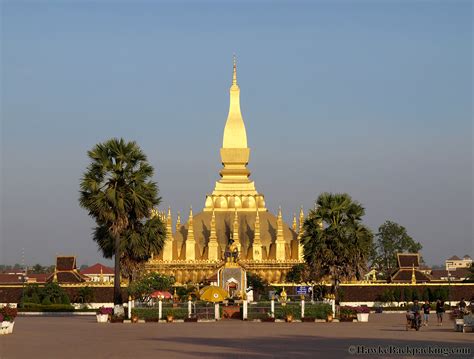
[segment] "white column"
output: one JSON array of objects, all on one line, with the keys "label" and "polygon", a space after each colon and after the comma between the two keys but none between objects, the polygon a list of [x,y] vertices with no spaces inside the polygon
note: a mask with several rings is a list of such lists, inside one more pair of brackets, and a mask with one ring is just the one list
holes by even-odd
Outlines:
[{"label": "white column", "polygon": [[248,302],[246,298],[243,302],[243,320],[247,320],[248,314],[248,308],[247,306]]},{"label": "white column", "polygon": [[330,302],[333,314],[335,317],[335,299],[331,299]]},{"label": "white column", "polygon": [[131,319],[132,303],[131,296],[129,296],[128,301],[128,317],[129,321]]},{"label": "white column", "polygon": [[275,302],[273,297],[272,296],[271,303],[271,315],[273,319],[275,316]]},{"label": "white column", "polygon": [[162,318],[162,300],[160,297],[158,304],[159,316],[159,320],[163,319]]},{"label": "white column", "polygon": [[302,297],[301,302],[301,316],[302,320],[304,318],[305,306],[305,302],[304,297]]},{"label": "white column", "polygon": [[188,300],[188,318],[191,318],[192,308],[192,301],[190,300]]},{"label": "white column", "polygon": [[215,319],[217,320],[221,319],[220,318],[219,303],[215,303]]}]

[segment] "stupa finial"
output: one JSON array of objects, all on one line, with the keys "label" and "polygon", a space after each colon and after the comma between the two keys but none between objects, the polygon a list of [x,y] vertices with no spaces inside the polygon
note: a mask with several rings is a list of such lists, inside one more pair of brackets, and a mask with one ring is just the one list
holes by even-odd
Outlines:
[{"label": "stupa finial", "polygon": [[237,68],[236,61],[236,56],[234,52],[233,57],[233,76],[232,85],[237,85],[237,73],[236,66]]}]

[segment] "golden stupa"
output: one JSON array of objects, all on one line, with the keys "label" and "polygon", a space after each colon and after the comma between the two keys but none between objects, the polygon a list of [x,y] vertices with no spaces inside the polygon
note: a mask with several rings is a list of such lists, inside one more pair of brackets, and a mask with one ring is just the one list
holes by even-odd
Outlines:
[{"label": "golden stupa", "polygon": [[202,282],[216,275],[218,269],[224,265],[224,253],[230,242],[239,252],[238,264],[248,271],[255,273],[272,283],[281,283],[285,281],[286,273],[296,264],[302,262],[302,248],[299,241],[304,215],[301,208],[299,218],[299,228],[297,228],[295,215],[291,228],[283,222],[281,208],[276,217],[266,209],[264,196],[256,190],[254,182],[249,179],[250,173],[247,167],[250,157],[245,126],[240,108],[240,89],[237,83],[237,68],[234,56],[232,84],[230,88],[230,102],[229,111],[223,134],[223,144],[220,151],[223,167],[220,173],[221,179],[216,182],[213,192],[206,197],[203,211],[194,216],[191,208],[187,224],[182,224],[179,212],[174,233],[170,208],[167,215],[158,213],[166,221],[167,233],[164,249],[159,256],[154,256],[146,265],[146,271],[154,271],[175,276],[177,283]]}]

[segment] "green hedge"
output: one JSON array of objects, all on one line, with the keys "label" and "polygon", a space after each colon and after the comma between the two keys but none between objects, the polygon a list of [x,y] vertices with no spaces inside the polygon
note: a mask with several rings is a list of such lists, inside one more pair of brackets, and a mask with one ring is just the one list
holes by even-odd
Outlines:
[{"label": "green hedge", "polygon": [[23,304],[22,308],[18,308],[20,312],[74,312],[75,310],[73,306],[72,305],[62,304],[55,304],[45,305],[33,303],[23,303]]},{"label": "green hedge", "polygon": [[298,305],[285,305],[287,306],[283,306],[275,308],[275,318],[280,319],[286,319],[287,315],[292,315],[294,319],[300,319],[301,317],[301,307]]},{"label": "green hedge", "polygon": [[[139,319],[159,319],[159,312],[158,308],[152,307],[154,308],[132,308],[132,314],[133,316],[137,315]],[[162,308],[162,319],[164,319],[169,315],[167,314],[172,314],[175,319],[183,319],[188,317],[188,310],[185,308]]]},{"label": "green hedge", "polygon": [[326,319],[329,314],[332,314],[332,310],[330,305],[326,303],[319,303],[317,304],[306,304],[305,307],[305,317],[309,318],[307,317],[318,319]]},{"label": "green hedge", "polygon": [[169,308],[171,309],[165,308],[167,309],[163,309],[163,318],[165,318],[169,315],[171,314],[174,318],[175,319],[184,319],[188,317],[188,312],[187,308]]}]

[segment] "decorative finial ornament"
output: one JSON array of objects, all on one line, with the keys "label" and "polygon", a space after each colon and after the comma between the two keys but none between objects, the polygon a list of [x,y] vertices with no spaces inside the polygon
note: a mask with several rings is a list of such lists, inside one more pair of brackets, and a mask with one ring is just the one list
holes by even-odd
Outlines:
[{"label": "decorative finial ornament", "polygon": [[296,213],[294,213],[292,224],[292,228],[295,233],[297,229]]},{"label": "decorative finial ornament", "polygon": [[233,58],[233,76],[232,85],[237,85],[237,73],[236,66],[237,68],[236,61],[236,56],[234,53]]}]

